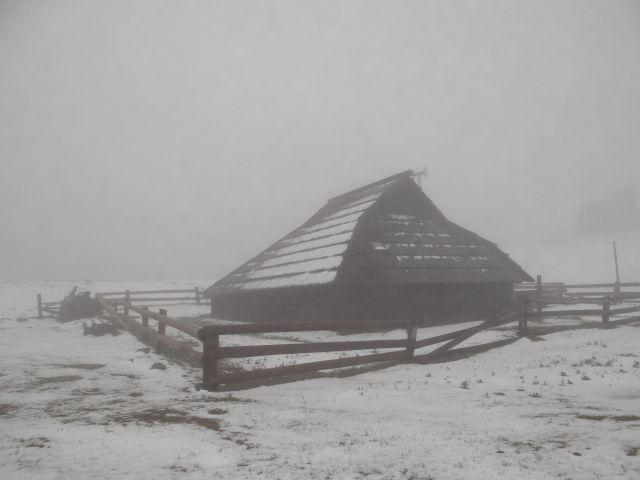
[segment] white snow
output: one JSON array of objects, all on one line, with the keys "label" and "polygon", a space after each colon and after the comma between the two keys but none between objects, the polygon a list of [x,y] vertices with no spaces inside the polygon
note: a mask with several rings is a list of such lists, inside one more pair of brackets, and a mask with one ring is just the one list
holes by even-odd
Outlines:
[{"label": "white snow", "polygon": [[328,257],[318,258],[300,262],[275,266],[268,268],[262,268],[254,270],[245,275],[245,278],[254,279],[269,277],[311,272],[321,270],[326,270],[338,267],[342,261],[342,255]]},{"label": "white snow", "polygon": [[288,255],[271,257],[269,260],[262,262],[261,267],[264,268],[271,267],[288,263],[299,262],[306,261],[310,259],[322,258],[331,256],[342,255],[348,247],[347,242],[342,244],[339,244],[301,252],[293,253]]},{"label": "white snow", "polygon": [[[299,243],[279,249],[273,252],[273,256],[278,256],[325,247],[342,243],[347,244],[351,238],[352,232],[345,232],[345,233],[329,236],[314,240]],[[267,254],[271,255],[271,251]]]},{"label": "white snow", "polygon": [[325,220],[329,220],[337,218],[342,218],[348,215],[356,213],[364,213],[370,206],[374,204],[379,195],[375,195],[373,199],[366,201],[354,204],[352,203],[330,215],[324,217]]},{"label": "white snow", "polygon": [[[83,336],[81,322],[59,324],[49,318],[35,319],[35,293],[42,292],[45,301],[60,299],[75,282],[44,282],[28,284],[0,284],[0,479],[210,479],[452,479],[640,479],[640,330],[638,324],[610,329],[569,330],[532,339],[518,339],[507,345],[450,362],[424,365],[408,364],[346,376],[335,375],[229,393],[196,391],[201,371],[169,362],[159,354],[137,351],[143,346],[126,332],[116,337]],[[564,246],[549,245],[542,257],[528,256],[524,248],[516,254],[519,261],[547,267],[540,272],[549,280],[610,281],[595,270],[581,280],[597,250],[581,249],[592,255],[572,257]],[[404,338],[406,332],[399,330],[382,334],[361,334],[346,337],[327,332],[222,337],[223,345],[303,342],[325,339]],[[211,281],[190,282],[77,282],[94,291],[205,287]],[[233,362],[246,369],[329,357],[325,354],[244,359]],[[512,326],[482,333],[461,344],[459,348],[515,337]],[[208,305],[171,305],[168,312],[174,316],[207,314]],[[626,281],[639,259],[622,244]],[[419,329],[421,339],[472,324]],[[543,320],[542,325],[581,324],[576,316]],[[167,371],[149,369],[156,360],[168,364]],[[565,278],[566,272],[575,272],[576,278]]]},{"label": "white snow", "polygon": [[230,288],[255,289],[277,288],[287,286],[298,286],[314,284],[321,284],[328,283],[334,280],[337,274],[337,270],[321,270],[323,271],[296,273],[298,274],[260,280],[252,280],[237,284],[231,285]]},{"label": "white snow", "polygon": [[317,239],[323,237],[327,237],[348,232],[352,233],[356,225],[357,221],[350,221],[352,222],[342,223],[329,228],[295,236],[283,240],[282,243],[287,244],[297,244],[299,243]]},{"label": "white snow", "polygon": [[314,232],[345,224],[350,224],[357,221],[361,216],[363,212],[357,212],[345,216],[330,220],[314,224],[308,227],[303,228],[299,229],[300,233],[307,233]]}]

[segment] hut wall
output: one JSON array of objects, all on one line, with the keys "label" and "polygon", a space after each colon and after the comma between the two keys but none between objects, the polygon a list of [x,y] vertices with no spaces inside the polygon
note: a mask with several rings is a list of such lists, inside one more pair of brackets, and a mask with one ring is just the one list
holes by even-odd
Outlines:
[{"label": "hut wall", "polygon": [[486,317],[510,304],[513,300],[513,284],[504,282],[472,284],[425,284],[337,286],[333,285],[253,291],[214,296],[212,300],[212,314],[215,318],[254,322],[287,321],[340,321],[402,319],[417,319],[423,324],[436,324],[460,322]]}]

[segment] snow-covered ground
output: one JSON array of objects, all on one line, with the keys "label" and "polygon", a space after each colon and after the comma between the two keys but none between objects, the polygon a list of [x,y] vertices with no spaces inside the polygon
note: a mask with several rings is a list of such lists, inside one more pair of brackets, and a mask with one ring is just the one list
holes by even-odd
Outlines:
[{"label": "snow-covered ground", "polygon": [[[37,320],[35,316],[35,294],[41,292],[46,300],[60,299],[76,282],[45,282],[26,284],[0,284],[0,479],[148,478],[381,479],[640,479],[640,327],[632,325],[605,330],[570,330],[534,339],[521,339],[500,348],[446,363],[421,365],[405,364],[348,376],[331,376],[231,392],[196,391],[200,370],[170,362],[155,353],[141,350],[144,346],[127,333],[97,337],[83,335],[81,321],[60,324],[51,319]],[[96,291],[204,287],[207,280],[189,282],[77,282],[79,287]],[[548,280],[576,280],[562,276],[562,248],[555,261],[532,258],[527,262],[552,265],[542,272]],[[169,306],[170,314],[194,316],[207,313],[208,306]],[[471,338],[460,347],[514,335],[502,330]],[[236,343],[291,341],[274,336],[233,338]],[[420,338],[443,332],[443,328],[421,330]],[[150,369],[153,362],[165,362],[167,370]],[[306,333],[295,336],[298,341],[313,340]],[[386,339],[404,332],[388,332]],[[588,277],[585,281],[611,279]]]}]

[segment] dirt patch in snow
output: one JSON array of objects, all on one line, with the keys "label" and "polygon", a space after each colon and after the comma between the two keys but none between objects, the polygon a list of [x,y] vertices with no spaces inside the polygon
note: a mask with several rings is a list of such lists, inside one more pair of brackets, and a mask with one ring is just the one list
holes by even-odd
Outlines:
[{"label": "dirt patch in snow", "polygon": [[640,447],[630,447],[632,448],[628,448],[626,451],[627,456],[636,456],[640,455]]},{"label": "dirt patch in snow", "polygon": [[61,383],[71,382],[79,380],[84,377],[77,375],[62,375],[64,376],[59,376],[39,378],[30,384],[30,388],[38,388],[47,385]]},{"label": "dirt patch in snow", "polygon": [[17,443],[26,448],[50,448],[50,440],[46,437],[31,437],[33,438],[28,438],[18,439]]},{"label": "dirt patch in snow", "polygon": [[10,404],[4,403],[0,403],[0,416],[9,415],[9,413],[17,408],[16,406]]},{"label": "dirt patch in snow", "polygon": [[104,367],[107,364],[82,363],[78,363],[76,364],[65,364],[53,365],[54,367],[65,368],[79,369],[86,370],[96,370]]},{"label": "dirt patch in snow", "polygon": [[220,431],[220,426],[217,420],[210,418],[192,416],[184,412],[169,408],[163,409],[149,409],[141,411],[122,414],[111,415],[107,417],[107,422],[125,425],[132,423],[138,423],[147,425],[168,424],[186,424],[197,425],[215,431]]},{"label": "dirt patch in snow", "polygon": [[589,415],[577,415],[576,418],[580,419],[596,421],[611,420],[618,422],[635,422],[640,421],[640,416],[634,415]]}]

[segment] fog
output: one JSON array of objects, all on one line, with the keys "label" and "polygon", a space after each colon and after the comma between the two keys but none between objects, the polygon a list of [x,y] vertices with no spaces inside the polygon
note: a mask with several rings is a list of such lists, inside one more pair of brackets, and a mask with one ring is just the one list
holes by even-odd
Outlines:
[{"label": "fog", "polygon": [[[0,280],[218,278],[303,222],[331,196],[404,170],[428,167],[423,189],[451,220],[507,248],[511,243],[569,239],[586,234],[612,237],[639,227],[640,135],[640,1],[528,1],[276,1],[272,2],[0,0]],[[627,213],[613,223],[606,206],[620,206]]]}]

